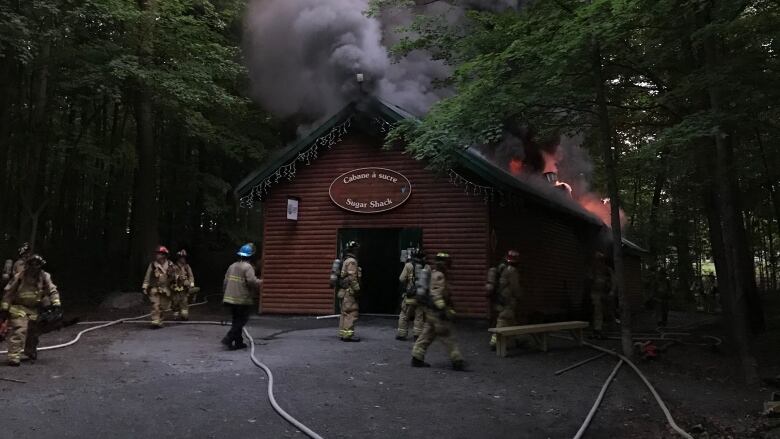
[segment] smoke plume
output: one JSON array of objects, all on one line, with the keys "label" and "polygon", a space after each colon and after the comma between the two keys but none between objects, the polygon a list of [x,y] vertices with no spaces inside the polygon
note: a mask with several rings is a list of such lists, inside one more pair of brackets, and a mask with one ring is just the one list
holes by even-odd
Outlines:
[{"label": "smoke plume", "polygon": [[[255,0],[250,5],[246,25],[247,41],[245,49],[249,65],[253,96],[268,110],[281,117],[293,116],[315,123],[334,113],[363,93],[375,95],[418,115],[424,114],[432,104],[445,95],[447,91],[436,88],[435,83],[449,74],[448,68],[425,54],[416,52],[395,62],[389,57],[388,48],[396,39],[390,29],[411,16],[394,13],[392,24],[364,15],[368,5],[368,0]],[[357,73],[364,73],[365,82],[359,84],[355,79]]]}]

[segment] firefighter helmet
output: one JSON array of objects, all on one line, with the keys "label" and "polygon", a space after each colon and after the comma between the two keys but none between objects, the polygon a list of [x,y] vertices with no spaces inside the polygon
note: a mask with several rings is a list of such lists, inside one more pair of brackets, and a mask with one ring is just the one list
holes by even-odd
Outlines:
[{"label": "firefighter helmet", "polygon": [[238,256],[247,258],[252,257],[255,253],[255,247],[253,243],[246,243],[241,247],[237,253]]},{"label": "firefighter helmet", "polygon": [[447,252],[440,252],[436,254],[436,260],[439,261],[450,261],[451,259],[450,254]]},{"label": "firefighter helmet", "polygon": [[155,253],[160,254],[168,255],[169,254],[169,250],[164,246],[158,246],[155,252]]},{"label": "firefighter helmet", "polygon": [[356,251],[360,248],[360,244],[356,241],[354,240],[350,240],[346,245],[346,250],[349,251]]},{"label": "firefighter helmet", "polygon": [[46,263],[46,262],[41,256],[37,254],[33,254],[25,263],[31,266],[35,266],[39,268],[43,267]]},{"label": "firefighter helmet", "polygon": [[520,254],[517,250],[509,250],[506,255],[505,257],[505,261],[509,264],[514,264],[518,262],[519,262],[519,258]]},{"label": "firefighter helmet", "polygon": [[29,252],[31,251],[31,247],[29,243],[28,242],[24,242],[20,247],[18,250],[18,252],[19,256],[23,256]]},{"label": "firefighter helmet", "polygon": [[183,249],[176,253],[177,258],[187,258],[188,256],[187,250]]},{"label": "firefighter helmet", "polygon": [[419,247],[416,247],[411,249],[410,256],[415,259],[423,259],[425,255],[423,249]]}]

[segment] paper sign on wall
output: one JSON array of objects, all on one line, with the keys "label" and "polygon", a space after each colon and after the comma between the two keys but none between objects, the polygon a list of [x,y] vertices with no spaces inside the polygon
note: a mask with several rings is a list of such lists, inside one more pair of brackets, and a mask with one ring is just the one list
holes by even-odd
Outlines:
[{"label": "paper sign on wall", "polygon": [[288,197],[287,212],[287,219],[289,220],[298,221],[299,204],[299,199],[292,197]]}]

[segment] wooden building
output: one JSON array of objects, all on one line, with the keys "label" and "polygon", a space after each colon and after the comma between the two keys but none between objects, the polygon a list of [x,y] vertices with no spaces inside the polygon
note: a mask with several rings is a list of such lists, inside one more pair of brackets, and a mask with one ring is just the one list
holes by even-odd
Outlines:
[{"label": "wooden building", "polygon": [[[362,313],[396,313],[400,299],[397,278],[401,268],[404,250],[421,244],[429,255],[446,250],[454,257],[451,278],[454,301],[460,316],[487,317],[489,305],[484,288],[487,270],[510,247],[521,251],[520,267],[524,292],[521,315],[524,320],[545,320],[580,317],[584,302],[583,285],[602,223],[570,203],[562,202],[520,181],[474,152],[466,149],[456,164],[445,174],[436,173],[401,150],[382,148],[384,136],[394,123],[409,117],[403,110],[375,99],[349,105],[306,137],[288,146],[269,160],[269,164],[246,178],[236,191],[244,207],[262,201],[264,229],[261,262],[264,285],[260,301],[261,313],[333,314],[337,307],[334,291],[327,285],[331,264],[347,240],[355,239],[361,243],[360,261],[363,271]],[[635,264],[629,261],[631,276],[638,275],[638,258]],[[638,282],[628,282],[632,289],[639,286]],[[632,297],[639,297],[639,291],[631,291]]]}]

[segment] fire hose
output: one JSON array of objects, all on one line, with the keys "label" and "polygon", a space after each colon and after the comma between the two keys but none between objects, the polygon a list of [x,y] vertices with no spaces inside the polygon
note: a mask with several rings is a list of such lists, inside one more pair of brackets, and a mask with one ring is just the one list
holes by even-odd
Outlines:
[{"label": "fire hose", "polygon": [[[650,382],[637,366],[626,357],[614,351],[583,341],[583,345],[607,354],[617,357],[620,361],[617,365],[604,384],[594,405],[576,435],[575,439],[580,438],[589,425],[599,406],[608,387],[613,380],[620,366],[624,363],[629,365],[645,384],[655,399],[664,414],[669,425],[681,436],[687,439],[694,439],[691,435],[677,425],[668,408],[665,403]],[[569,340],[574,340],[566,336],[551,335],[554,337]]]},{"label": "fire hose", "polygon": [[587,342],[583,342],[584,345],[617,357],[630,366],[636,373],[648,388],[656,400],[671,427],[684,438],[689,439],[694,439],[691,435],[677,425],[665,403],[650,382],[637,366],[626,357],[614,351]]},{"label": "fire hose", "polygon": [[[256,346],[253,338],[245,327],[242,333],[249,339],[250,345],[250,358],[254,365],[260,368],[264,371],[268,378],[267,396],[272,407],[281,417],[312,439],[323,439],[320,435],[315,432],[299,421],[288,413],[277,403],[273,393],[274,378],[271,369],[257,358],[255,354]],[[41,347],[37,350],[50,350],[64,348],[73,345],[79,341],[84,334],[97,330],[123,323],[152,323],[139,320],[150,316],[150,313],[135,317],[125,318],[110,321],[88,322],[82,322],[78,324],[96,324],[96,326],[92,326],[79,332],[74,339],[62,344]],[[168,323],[181,324],[204,325],[214,325],[225,326],[228,324],[223,321],[174,321]],[[207,303],[207,301],[189,305],[192,306],[199,306]],[[0,354],[4,354],[8,351],[0,351]]]}]

